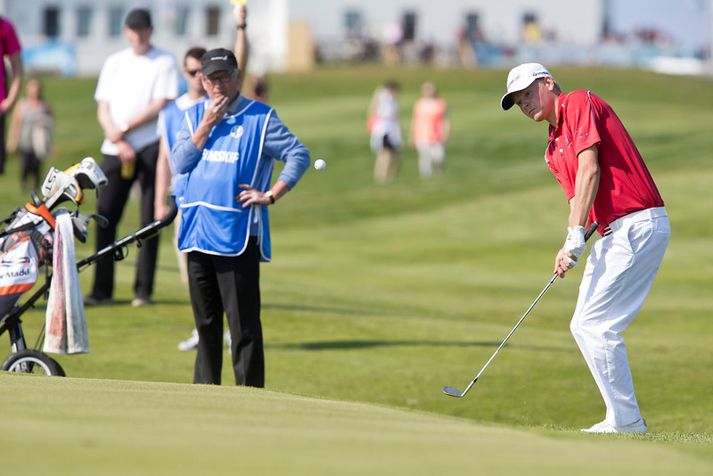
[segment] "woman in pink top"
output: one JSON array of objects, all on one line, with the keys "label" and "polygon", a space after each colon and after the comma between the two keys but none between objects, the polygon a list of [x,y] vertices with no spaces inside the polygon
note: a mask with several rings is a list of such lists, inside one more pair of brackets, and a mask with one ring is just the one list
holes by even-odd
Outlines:
[{"label": "woman in pink top", "polygon": [[429,178],[435,175],[439,175],[443,172],[445,159],[445,143],[447,139],[450,125],[447,116],[447,109],[446,102],[438,96],[436,88],[432,83],[427,82],[422,85],[422,96],[414,105],[411,125],[410,144],[416,148],[419,156],[418,166],[421,177]]},{"label": "woman in pink top", "polygon": [[7,88],[7,80],[5,67],[0,67],[0,175],[4,174],[4,168],[6,155],[5,136],[5,125],[6,117],[15,105],[19,95],[22,79],[22,66],[20,54],[21,49],[19,41],[13,25],[7,18],[0,16],[0,63],[4,63],[6,58],[9,61],[11,76],[10,88]]}]

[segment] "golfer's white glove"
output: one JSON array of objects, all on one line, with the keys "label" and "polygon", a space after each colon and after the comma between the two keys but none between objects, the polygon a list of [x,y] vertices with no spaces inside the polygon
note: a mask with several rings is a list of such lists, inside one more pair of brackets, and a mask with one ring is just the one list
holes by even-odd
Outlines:
[{"label": "golfer's white glove", "polygon": [[584,234],[584,226],[577,226],[575,227],[568,227],[568,234],[563,249],[565,255],[572,254],[576,260],[583,254],[586,249],[586,244]]}]

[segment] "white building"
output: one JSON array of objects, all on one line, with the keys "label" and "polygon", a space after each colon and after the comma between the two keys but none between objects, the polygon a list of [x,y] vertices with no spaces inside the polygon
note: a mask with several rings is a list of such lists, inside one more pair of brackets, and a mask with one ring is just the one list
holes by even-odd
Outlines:
[{"label": "white building", "polygon": [[[249,0],[249,29],[251,43],[251,67],[260,70],[284,70],[295,64],[294,59],[309,49],[311,35],[317,44],[327,45],[344,39],[348,32],[366,34],[380,41],[393,40],[397,35],[418,41],[428,41],[444,47],[454,46],[459,32],[472,35],[477,31],[488,40],[502,44],[516,45],[521,42],[525,20],[534,20],[540,32],[564,44],[591,47],[599,40],[602,31],[605,1],[599,0],[579,0],[574,8],[570,0]],[[108,54],[128,46],[122,34],[122,19],[131,7],[141,6],[151,9],[154,21],[154,44],[171,51],[180,58],[189,47],[196,45],[230,47],[235,39],[231,7],[229,0],[149,0],[128,2],[117,0],[0,0],[0,12],[15,22],[24,48],[32,48],[52,42],[67,47],[75,59],[75,69],[78,74],[96,74]]]},{"label": "white building", "polygon": [[[151,12],[154,25],[153,44],[173,52],[179,59],[190,46],[219,47],[232,47],[236,35],[231,4],[226,0],[153,0],[137,1],[101,0],[0,0],[0,12],[14,23],[24,50],[45,47],[57,52],[68,48],[76,59],[76,73],[86,75],[97,74],[108,54],[128,46],[122,32],[124,16],[134,7],[148,8]],[[287,0],[261,0],[250,3],[249,26],[252,48],[251,64],[255,68],[263,70],[285,68],[287,41]],[[275,35],[263,34],[272,31],[281,32]],[[60,46],[51,49],[49,45]]]},{"label": "white building", "polygon": [[516,43],[520,40],[524,17],[534,16],[543,30],[553,31],[561,41],[587,45],[591,45],[600,39],[603,17],[602,0],[582,0],[575,2],[568,0],[363,0],[295,0],[288,3],[290,20],[307,20],[312,25],[315,37],[338,37],[344,33],[346,23],[360,17],[361,21],[373,36],[383,35],[394,22],[402,22],[411,15],[414,20],[416,38],[423,40],[431,40],[441,44],[453,43],[460,28],[476,22],[486,37],[492,41]]}]

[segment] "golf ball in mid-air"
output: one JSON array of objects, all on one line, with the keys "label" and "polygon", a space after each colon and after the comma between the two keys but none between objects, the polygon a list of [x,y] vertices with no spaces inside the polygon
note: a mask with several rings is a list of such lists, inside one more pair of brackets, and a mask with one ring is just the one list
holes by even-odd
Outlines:
[{"label": "golf ball in mid-air", "polygon": [[323,170],[326,168],[327,164],[325,161],[321,159],[317,159],[314,163],[314,168],[319,171],[319,170]]}]

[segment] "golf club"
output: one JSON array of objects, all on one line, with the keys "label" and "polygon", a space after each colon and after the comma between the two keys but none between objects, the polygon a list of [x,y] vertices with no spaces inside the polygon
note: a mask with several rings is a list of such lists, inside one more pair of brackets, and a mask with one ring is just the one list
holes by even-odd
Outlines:
[{"label": "golf club", "polygon": [[[453,387],[447,386],[443,388],[443,392],[447,395],[452,397],[461,398],[465,396],[471,388],[478,380],[482,374],[502,348],[535,306],[556,280],[558,274],[554,273],[552,277],[515,325],[478,373],[463,392]],[[599,223],[595,221],[591,225],[585,234],[585,242],[595,232],[599,225]]]}]

